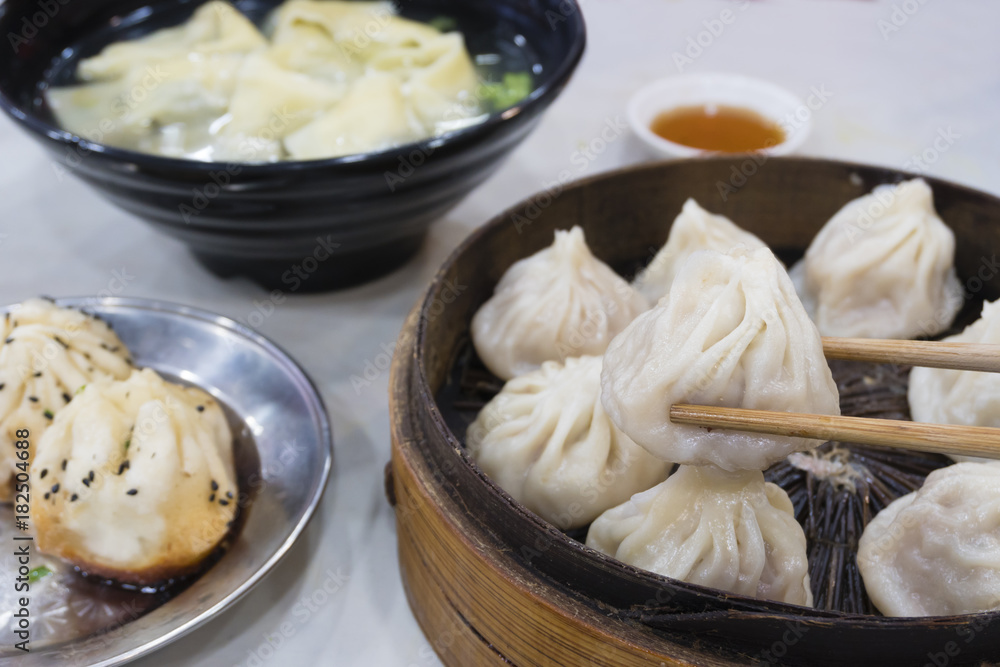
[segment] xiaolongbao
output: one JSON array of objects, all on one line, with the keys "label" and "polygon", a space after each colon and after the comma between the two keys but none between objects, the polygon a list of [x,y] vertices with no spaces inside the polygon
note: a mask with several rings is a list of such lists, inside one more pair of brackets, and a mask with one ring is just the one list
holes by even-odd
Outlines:
[{"label": "xiaolongbao", "polygon": [[756,236],[740,228],[724,216],[711,214],[700,206],[694,199],[687,199],[680,213],[673,222],[665,245],[659,250],[650,263],[636,278],[633,284],[652,305],[666,295],[682,264],[694,251],[710,249],[725,252],[740,244],[750,248],[766,247],[764,243]]},{"label": "xiaolongbao", "polygon": [[40,551],[69,561],[86,572],[132,584],[149,585],[189,572],[197,567],[226,534],[237,509],[238,493],[230,429],[218,403],[202,390],[168,383],[152,370],[136,371],[124,382],[108,379],[91,382],[56,418],[40,440],[30,472],[34,498],[30,508]]},{"label": "xiaolongbao", "polygon": [[581,228],[575,227],[568,231],[555,231],[555,242],[549,247],[512,265],[498,283],[493,296],[475,314],[471,327],[472,340],[479,356],[493,374],[505,380],[536,369],[544,362],[578,356],[603,354],[612,338],[649,306],[644,298],[610,268],[591,254]]},{"label": "xiaolongbao", "polygon": [[634,441],[661,459],[693,465],[713,464],[727,470],[764,469],[793,452],[816,447],[821,442],[795,437],[773,436],[672,424],[669,415],[670,406],[679,403],[839,415],[839,394],[823,352],[819,334],[802,307],[783,267],[767,248],[752,250],[739,246],[725,254],[710,250],[694,253],[683,266],[666,297],[613,340],[605,355],[602,376],[602,402],[613,422]]},{"label": "xiaolongbao", "polygon": [[792,502],[781,488],[765,481],[760,471],[726,472],[714,467],[681,466],[665,482],[632,497],[629,501],[602,514],[590,526],[586,542],[588,546],[636,567],[684,581],[747,596],[807,606],[813,603],[809,579],[805,535],[794,517]]},{"label": "xiaolongbao", "polygon": [[543,363],[540,369],[508,381],[503,389],[480,413],[467,432],[467,448],[482,470],[514,498],[543,518],[564,530],[584,526],[605,510],[626,500],[634,493],[647,489],[668,476],[670,464],[654,458],[617,429],[609,420],[600,403],[601,357],[568,358],[564,364],[552,361]]},{"label": "xiaolongbao", "polygon": [[[1000,427],[1000,374],[994,373],[920,367],[914,367],[910,373],[908,395],[912,418],[916,422],[953,424],[971,426]],[[960,333],[943,340],[954,342],[1000,344],[1000,300],[992,303],[984,303],[981,318]],[[971,457],[955,456],[956,460],[978,460]]]},{"label": "xiaolongbao", "polygon": [[849,202],[823,228],[810,245],[803,260],[792,269],[792,276],[804,305],[824,336],[887,338],[908,338],[933,335],[948,328],[962,305],[962,291],[953,266],[955,246],[954,234],[935,213],[931,188],[921,178],[899,184],[879,186],[870,194]]},{"label": "xiaolongbao", "polygon": [[[10,499],[11,479],[17,471],[16,464],[21,460],[17,457],[16,440],[27,440],[29,458],[45,429],[79,389],[95,379],[109,377],[120,379],[127,377],[131,371],[129,352],[107,323],[77,310],[59,307],[47,300],[33,298],[13,308],[0,323],[3,343],[0,347],[0,500]],[[15,433],[23,428],[28,431],[28,438],[18,438]]]},{"label": "xiaolongbao", "polygon": [[959,463],[930,473],[920,490],[897,499],[875,516],[865,529],[859,543],[857,561],[867,592],[877,608],[886,616],[928,616],[972,613],[1000,609],[1000,493],[1000,466],[996,463]]}]

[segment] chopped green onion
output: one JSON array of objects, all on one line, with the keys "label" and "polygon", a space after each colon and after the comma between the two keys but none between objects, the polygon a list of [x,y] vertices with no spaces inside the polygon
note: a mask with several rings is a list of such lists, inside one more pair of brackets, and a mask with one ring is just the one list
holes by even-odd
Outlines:
[{"label": "chopped green onion", "polygon": [[511,107],[532,93],[533,85],[532,75],[528,72],[509,72],[504,74],[502,82],[497,82],[485,84],[481,91],[482,98],[496,111],[502,110]]},{"label": "chopped green onion", "polygon": [[131,442],[131,439],[129,439],[125,441],[124,445],[124,449],[127,450],[128,450],[129,447]]},{"label": "chopped green onion", "polygon": [[457,26],[455,19],[447,16],[437,16],[426,23],[432,27],[443,33],[455,30]]},{"label": "chopped green onion", "polygon": [[36,583],[44,577],[52,574],[52,570],[45,566],[40,566],[33,569],[29,572],[28,577],[30,583]]},{"label": "chopped green onion", "polygon": [[84,391],[87,385],[85,384],[79,387],[74,394],[74,395],[78,395]]},{"label": "chopped green onion", "polygon": [[54,414],[51,409],[47,409],[43,411],[43,415],[48,419],[50,420],[54,418]]}]

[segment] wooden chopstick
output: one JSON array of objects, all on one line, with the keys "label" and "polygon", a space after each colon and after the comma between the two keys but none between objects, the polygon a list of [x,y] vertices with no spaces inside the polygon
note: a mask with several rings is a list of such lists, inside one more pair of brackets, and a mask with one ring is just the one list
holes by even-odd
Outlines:
[{"label": "wooden chopstick", "polygon": [[[670,420],[675,423],[710,428],[719,428],[758,433],[840,441],[929,452],[1000,459],[1000,428],[931,424],[893,420],[677,404],[670,408]],[[1000,345],[954,342],[822,337],[823,348],[826,358],[985,372],[1000,372]]]},{"label": "wooden chopstick", "polygon": [[1000,458],[1000,428],[931,424],[894,420],[795,413],[722,407],[675,404],[670,408],[670,420],[675,423],[710,428],[718,428],[767,434],[802,437],[820,440],[831,440],[947,454],[993,458]]},{"label": "wooden chopstick", "polygon": [[823,337],[822,341],[824,353],[827,358],[951,369],[987,372],[1000,372],[1000,345],[937,341],[889,340],[876,339]]}]

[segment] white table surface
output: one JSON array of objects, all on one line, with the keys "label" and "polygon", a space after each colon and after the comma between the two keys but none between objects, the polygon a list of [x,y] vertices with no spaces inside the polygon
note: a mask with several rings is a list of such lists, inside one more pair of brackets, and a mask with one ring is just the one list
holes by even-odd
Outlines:
[{"label": "white table surface", "polygon": [[[335,470],[323,504],[300,542],[270,577],[220,618],[137,664],[144,666],[375,665],[429,666],[439,664],[409,611],[398,573],[393,515],[383,496],[382,473],[389,456],[387,371],[357,391],[350,381],[393,344],[405,316],[442,260],[470,231],[510,204],[539,190],[566,168],[581,176],[647,159],[636,139],[626,133],[590,162],[573,155],[623,112],[629,94],[651,80],[678,73],[673,56],[728,7],[737,17],[684,71],[729,71],[770,79],[805,97],[812,87],[825,87],[833,96],[813,115],[814,131],[799,153],[900,167],[932,145],[939,130],[951,130],[959,138],[926,169],[927,173],[1000,194],[1000,39],[1000,2],[896,0],[898,31],[882,33],[893,20],[893,2],[769,0],[749,3],[657,0],[585,0],[584,12],[589,28],[588,50],[570,85],[539,126],[497,174],[436,225],[421,253],[399,271],[370,284],[330,295],[290,295],[259,328],[301,362],[322,389],[335,429]],[[245,279],[222,281],[204,271],[178,242],[158,235],[142,222],[110,206],[76,179],[59,179],[48,157],[5,118],[0,120],[0,303],[12,303],[34,295],[86,295],[116,289],[115,274],[129,277],[120,294],[187,303],[246,321],[266,292]],[[319,607],[308,600],[333,574],[348,579]]]}]

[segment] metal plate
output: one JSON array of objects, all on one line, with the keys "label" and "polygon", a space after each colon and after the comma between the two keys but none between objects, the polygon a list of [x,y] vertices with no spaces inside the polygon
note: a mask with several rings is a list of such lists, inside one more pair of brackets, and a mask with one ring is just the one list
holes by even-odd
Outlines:
[{"label": "metal plate", "polygon": [[[234,449],[241,492],[250,492],[230,548],[211,567],[176,594],[162,596],[117,590],[85,579],[65,565],[31,586],[31,652],[26,654],[13,648],[13,639],[0,646],[0,662],[29,667],[53,664],[108,667],[123,664],[169,643],[215,617],[257,584],[292,547],[320,502],[332,465],[332,432],[321,397],[304,371],[282,349],[251,329],[229,319],[189,307],[142,299],[108,298],[64,298],[56,303],[95,313],[109,322],[131,351],[137,366],[155,369],[166,377],[195,385],[213,394],[226,409],[235,435]],[[0,588],[0,625],[10,628],[15,596],[12,584]],[[10,507],[0,511],[0,543],[11,545],[14,531]],[[17,564],[10,554],[0,558],[0,581],[13,582]],[[32,567],[44,563],[44,556],[32,551]]]}]

